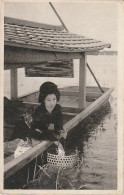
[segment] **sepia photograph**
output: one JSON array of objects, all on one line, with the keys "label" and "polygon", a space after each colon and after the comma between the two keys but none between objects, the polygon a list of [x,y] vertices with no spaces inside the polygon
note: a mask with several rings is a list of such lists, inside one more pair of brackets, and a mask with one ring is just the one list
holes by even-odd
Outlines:
[{"label": "sepia photograph", "polygon": [[[103,194],[122,194],[122,179],[119,183],[119,167],[120,157],[118,140],[119,136],[119,131],[123,131],[123,126],[119,125],[121,121],[117,115],[122,113],[118,111],[119,99],[121,100],[118,89],[122,89],[122,83],[119,84],[119,73],[120,69],[119,58],[118,25],[119,27],[118,1],[65,1],[61,2],[57,1],[52,2],[32,1],[5,1],[2,11],[3,15],[3,45],[4,51],[3,64],[3,125],[2,129],[3,135],[2,143],[3,169],[3,194],[15,193],[48,194],[52,192],[54,194],[64,193],[69,194]],[[120,138],[120,146],[123,144]]]}]

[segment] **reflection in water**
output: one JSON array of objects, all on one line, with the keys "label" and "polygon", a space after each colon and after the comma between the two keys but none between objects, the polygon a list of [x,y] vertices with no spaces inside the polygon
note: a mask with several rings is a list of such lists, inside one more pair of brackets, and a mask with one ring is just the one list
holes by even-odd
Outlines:
[{"label": "reflection in water", "polygon": [[[117,142],[116,138],[117,138],[116,132],[117,128],[116,113],[115,115],[116,110],[116,106],[115,99],[111,98],[111,108],[109,103],[108,105],[107,103],[106,107],[102,108],[100,111],[93,115],[78,126],[78,132],[75,131],[70,137],[71,137],[68,141],[68,146],[73,144],[73,147],[77,147],[80,153],[80,160],[82,160],[82,164],[75,178],[77,178],[76,184],[78,185],[76,188],[93,190],[98,189],[105,190],[103,189],[109,190],[113,189],[113,190],[117,189]],[[71,174],[69,179],[73,178],[73,173]],[[81,188],[79,187],[82,186]]]}]

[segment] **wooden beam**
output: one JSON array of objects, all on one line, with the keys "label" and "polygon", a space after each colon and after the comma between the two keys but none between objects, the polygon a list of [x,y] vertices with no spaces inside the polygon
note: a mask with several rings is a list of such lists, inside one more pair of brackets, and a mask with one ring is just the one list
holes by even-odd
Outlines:
[{"label": "wooden beam", "polygon": [[116,51],[108,50],[110,51],[106,50],[101,50],[103,51],[99,50],[100,51],[96,50],[98,51],[93,51],[85,52],[85,55],[113,55],[117,56],[118,55],[118,51],[114,50]]},{"label": "wooden beam", "polygon": [[108,50],[110,51],[106,50],[108,51],[104,50],[103,51],[99,51],[99,55],[113,55],[117,56],[118,55],[118,51],[114,50],[116,51]]},{"label": "wooden beam", "polygon": [[71,91],[67,90],[69,91],[65,90],[61,90],[60,88],[60,92],[61,96],[77,96],[78,95],[78,91]]},{"label": "wooden beam", "polygon": [[4,65],[5,65],[4,69],[18,68],[25,67],[29,67],[27,66],[32,65],[34,66],[41,63],[42,62],[51,61],[62,60],[79,59],[81,58],[81,54],[77,53],[72,53],[48,52],[33,49],[17,47],[5,46],[4,49]]},{"label": "wooden beam", "polygon": [[97,50],[98,51],[93,51],[85,52],[85,55],[97,55],[95,56],[99,55],[99,51]]},{"label": "wooden beam", "polygon": [[79,69],[79,108],[81,109],[85,109],[86,103],[86,56],[84,55],[83,54],[80,60]]},{"label": "wooden beam", "polygon": [[13,69],[11,69],[10,72],[11,86],[11,100],[17,99],[18,95],[18,82],[17,73],[17,69],[15,68]]}]

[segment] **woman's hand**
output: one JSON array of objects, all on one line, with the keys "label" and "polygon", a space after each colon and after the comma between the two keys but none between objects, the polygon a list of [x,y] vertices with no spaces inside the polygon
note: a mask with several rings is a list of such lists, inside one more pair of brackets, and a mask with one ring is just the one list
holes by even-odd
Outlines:
[{"label": "woman's hand", "polygon": [[67,137],[67,132],[66,132],[63,130],[61,130],[60,133],[60,137],[63,137],[65,140]]}]

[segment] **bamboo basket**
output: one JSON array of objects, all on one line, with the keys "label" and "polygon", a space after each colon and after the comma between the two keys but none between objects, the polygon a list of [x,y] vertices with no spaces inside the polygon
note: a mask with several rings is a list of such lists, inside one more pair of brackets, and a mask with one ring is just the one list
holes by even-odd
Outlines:
[{"label": "bamboo basket", "polygon": [[61,156],[63,155],[54,154],[47,152],[47,164],[53,167],[54,168],[63,168],[61,169],[71,168],[76,164],[78,155],[77,156],[77,152],[75,152],[75,154],[70,155],[66,156],[66,155]]}]

